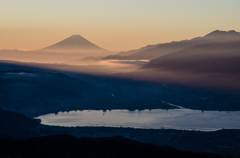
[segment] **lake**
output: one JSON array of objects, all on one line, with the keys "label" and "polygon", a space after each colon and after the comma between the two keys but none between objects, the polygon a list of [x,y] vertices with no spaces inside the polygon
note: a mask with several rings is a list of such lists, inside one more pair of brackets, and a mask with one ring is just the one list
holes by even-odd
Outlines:
[{"label": "lake", "polygon": [[212,131],[224,128],[227,129],[236,129],[240,128],[240,111],[231,112],[223,111],[225,112],[213,111],[205,111],[185,109],[175,109],[169,110],[157,109],[152,110],[137,110],[133,111],[125,110],[109,110],[105,111],[101,110],[86,110],[80,111],[60,112],[57,114],[47,114],[35,118],[41,119],[41,123],[45,125],[54,125],[71,127],[82,126],[95,126],[118,127],[126,127],[139,128],[156,129],[167,128],[174,129],[197,130],[207,131],[210,130]]}]

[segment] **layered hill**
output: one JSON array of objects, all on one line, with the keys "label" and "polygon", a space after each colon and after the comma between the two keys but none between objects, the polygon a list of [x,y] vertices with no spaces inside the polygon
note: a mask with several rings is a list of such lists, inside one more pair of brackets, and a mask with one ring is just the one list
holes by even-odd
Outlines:
[{"label": "layered hill", "polygon": [[77,78],[73,77],[60,73],[42,72],[30,70],[13,70],[9,71],[7,70],[5,71],[0,71],[0,109],[3,109],[21,113],[26,115],[32,117],[32,115],[38,115],[38,113],[48,113],[49,109],[52,112],[63,110],[72,110],[82,106],[84,101],[96,88],[92,85],[81,80]]},{"label": "layered hill", "polygon": [[53,86],[55,88],[59,88],[64,90],[71,91],[77,93],[85,93],[95,88],[94,87],[94,86],[79,79],[72,77],[66,75],[62,73],[57,73],[45,72],[29,70],[14,70],[10,71],[0,71],[0,80],[1,78],[8,79],[20,79],[25,81],[38,83],[40,84],[44,84],[49,86]]},{"label": "layered hill", "polygon": [[[162,55],[154,59],[151,59],[147,64],[143,66],[141,70],[126,74],[117,74],[114,76],[137,79],[164,83],[167,84],[181,85],[186,86],[226,90],[235,91],[239,92],[240,88],[240,42],[239,38],[240,33],[233,31],[219,31],[217,30],[203,37],[196,38],[189,41],[181,41],[176,43],[159,45],[159,46],[153,49],[155,50],[161,47],[162,51],[164,46],[167,48],[167,45],[171,46],[175,45],[175,47],[169,47],[169,51],[175,49],[177,44],[183,49]],[[184,45],[191,47],[183,48]],[[153,52],[149,51],[149,55]],[[192,46],[189,46],[194,43],[196,43]],[[203,43],[199,42],[202,41]]]},{"label": "layered hill", "polygon": [[153,59],[167,54],[176,52],[181,50],[184,49],[192,47],[196,45],[199,45],[207,43],[218,42],[225,42],[237,40],[240,40],[240,33],[233,30],[229,31],[221,31],[217,30],[208,34],[203,37],[199,37],[191,39],[192,40],[185,40],[176,42],[176,41],[168,43],[153,45],[145,47],[142,48],[138,50],[134,50],[127,52],[123,52],[115,55],[104,57],[103,60],[113,59],[120,60],[134,60],[149,59]]},{"label": "layered hill", "polygon": [[199,45],[194,46],[186,49],[165,55],[152,60],[143,68],[152,68],[164,70],[177,71],[194,72],[201,73],[199,72],[206,73],[219,73],[236,74],[240,75],[240,40],[235,41],[227,42],[216,42]]}]

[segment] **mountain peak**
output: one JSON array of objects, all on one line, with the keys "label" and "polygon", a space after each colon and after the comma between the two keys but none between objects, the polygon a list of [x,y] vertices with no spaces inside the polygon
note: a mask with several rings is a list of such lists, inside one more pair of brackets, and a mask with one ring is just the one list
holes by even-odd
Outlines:
[{"label": "mountain peak", "polygon": [[235,30],[231,30],[227,32],[232,33],[239,33],[235,31]]},{"label": "mountain peak", "polygon": [[240,39],[240,33],[235,31],[235,30],[226,31],[216,30],[204,36],[204,38],[211,39],[215,39],[219,41],[223,41],[236,40]]},{"label": "mountain peak", "polygon": [[50,46],[43,49],[44,51],[59,52],[70,52],[93,51],[106,51],[105,49],[101,48],[98,46],[89,41],[80,35],[73,35],[55,44]]},{"label": "mountain peak", "polygon": [[75,34],[70,37],[80,37],[78,36],[82,37],[83,36]]},{"label": "mountain peak", "polygon": [[207,36],[220,35],[240,35],[240,33],[235,31],[236,30],[224,31],[216,30],[206,35],[205,38]]},{"label": "mountain peak", "polygon": [[80,35],[73,35],[68,38],[84,38]]}]

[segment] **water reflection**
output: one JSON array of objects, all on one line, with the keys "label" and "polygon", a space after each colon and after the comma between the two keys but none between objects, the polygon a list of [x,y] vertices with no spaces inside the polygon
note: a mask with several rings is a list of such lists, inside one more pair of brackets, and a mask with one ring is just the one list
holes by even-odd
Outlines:
[{"label": "water reflection", "polygon": [[103,111],[89,110],[77,111],[63,112],[59,112],[57,115],[53,114],[49,114],[37,117],[37,118],[42,120],[42,124],[50,125],[69,126],[97,126],[120,127],[146,128],[160,129],[165,128],[181,129],[194,130],[216,130],[224,128],[240,128],[240,123],[239,125],[240,117],[240,111],[232,112],[204,111],[199,110],[181,109],[168,110],[156,109],[138,111],[140,110],[133,111],[123,110],[107,110]]}]

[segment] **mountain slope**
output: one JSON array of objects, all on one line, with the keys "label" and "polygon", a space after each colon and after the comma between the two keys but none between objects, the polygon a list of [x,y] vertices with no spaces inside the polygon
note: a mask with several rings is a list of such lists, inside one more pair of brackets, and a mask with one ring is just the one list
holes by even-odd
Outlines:
[{"label": "mountain slope", "polygon": [[120,52],[115,55],[120,56],[127,56],[132,54],[135,53],[149,49],[157,47],[159,44],[155,45],[150,45],[143,47],[139,49],[126,51],[127,52],[122,51],[124,52]]},{"label": "mountain slope", "polygon": [[21,114],[9,111],[3,110],[0,109],[0,137],[5,138],[12,138],[25,139],[39,136],[41,136],[32,130],[40,125],[40,124],[37,120],[29,118]]},{"label": "mountain slope", "polygon": [[33,82],[37,82],[43,84],[54,86],[54,87],[63,89],[79,93],[85,93],[95,88],[93,85],[89,84],[88,83],[76,78],[66,75],[62,73],[58,73],[44,72],[39,71],[21,70],[16,70],[12,71],[0,71],[0,78],[5,78],[20,79]]},{"label": "mountain slope", "polygon": [[[0,109],[0,123],[8,124],[14,126],[25,128],[34,128],[40,125],[40,124],[37,120],[28,118],[27,116],[17,113],[5,110]],[[1,130],[0,130],[1,132],[3,131]]]},{"label": "mountain slope", "polygon": [[240,75],[240,40],[236,41],[226,42],[216,42],[199,45],[189,48],[173,53],[168,54],[164,56],[152,60],[143,68],[155,68],[164,70],[177,71],[195,72],[212,73],[225,73],[237,75]]},{"label": "mountain slope", "polygon": [[203,37],[200,37],[194,38],[190,40],[185,40],[177,42],[175,42],[160,44],[151,47],[147,49],[142,49],[144,50],[139,49],[139,51],[135,50],[136,51],[132,54],[125,56],[120,56],[120,54],[117,54],[113,56],[108,56],[102,59],[105,60],[111,59],[124,60],[133,60],[148,59],[152,59],[171,53],[182,50],[183,49],[189,48],[193,46],[202,44],[206,43],[217,42],[225,42],[229,41],[240,40],[240,33],[237,32],[232,30],[230,31],[221,31],[217,30],[210,33]]},{"label": "mountain slope", "polygon": [[64,89],[59,88],[49,85],[36,82],[28,81],[20,79],[6,78],[0,78],[0,85],[1,89],[0,90],[0,94],[1,96],[17,98],[32,99],[38,99],[36,98],[45,99],[61,99],[65,98],[70,99],[79,99],[84,97],[82,95],[75,92]]}]

